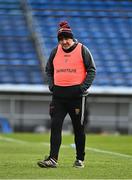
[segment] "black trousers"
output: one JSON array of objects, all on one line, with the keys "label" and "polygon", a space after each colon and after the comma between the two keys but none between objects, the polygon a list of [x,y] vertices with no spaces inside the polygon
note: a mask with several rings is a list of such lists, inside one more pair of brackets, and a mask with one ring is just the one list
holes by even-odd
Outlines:
[{"label": "black trousers", "polygon": [[[52,101],[50,105],[51,124],[51,128],[50,145],[50,157],[55,158],[56,160],[58,159],[59,151],[62,139],[62,128],[63,122],[67,113],[69,114],[72,121],[73,128],[74,132],[74,140],[76,147],[76,158],[83,161],[84,160],[85,152],[85,133],[84,129],[86,120],[85,121],[86,116],[84,116],[84,120],[83,124],[81,123],[82,107],[82,97],[75,99],[58,99],[53,97]],[[86,114],[86,111],[85,112]]]}]

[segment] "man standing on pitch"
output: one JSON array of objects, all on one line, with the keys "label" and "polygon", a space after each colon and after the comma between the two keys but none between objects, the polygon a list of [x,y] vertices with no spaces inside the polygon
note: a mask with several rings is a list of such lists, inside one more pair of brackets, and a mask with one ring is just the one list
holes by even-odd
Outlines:
[{"label": "man standing on pitch", "polygon": [[59,24],[58,35],[57,34],[58,39],[58,43],[57,47],[53,49],[51,53],[48,61],[46,67],[46,72],[48,77],[49,83],[49,88],[52,93],[52,101],[50,105],[51,127],[50,146],[50,150],[49,157],[45,159],[38,162],[37,164],[41,167],[48,168],[52,168],[57,167],[58,156],[61,143],[61,139],[62,127],[64,119],[68,113],[72,121],[73,128],[74,132],[74,138],[76,150],[76,159],[73,165],[75,167],[81,168],[84,167],[85,147],[85,133],[84,129],[86,124],[85,121],[85,109],[86,104],[85,104],[87,92],[88,88],[91,86],[94,79],[96,70],[93,58],[88,48],[75,40],[71,29],[69,25],[65,20]]}]

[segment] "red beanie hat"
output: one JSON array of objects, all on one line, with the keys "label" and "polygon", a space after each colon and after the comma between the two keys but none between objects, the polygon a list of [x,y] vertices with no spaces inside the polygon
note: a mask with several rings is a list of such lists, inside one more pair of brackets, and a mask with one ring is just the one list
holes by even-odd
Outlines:
[{"label": "red beanie hat", "polygon": [[57,38],[58,36],[58,41],[63,38],[69,38],[73,39],[73,34],[71,29],[67,21],[63,21],[59,23],[58,35]]}]

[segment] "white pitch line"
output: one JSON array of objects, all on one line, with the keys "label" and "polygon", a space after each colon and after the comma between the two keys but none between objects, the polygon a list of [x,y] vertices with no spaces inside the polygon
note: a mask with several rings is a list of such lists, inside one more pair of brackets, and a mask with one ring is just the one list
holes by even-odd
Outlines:
[{"label": "white pitch line", "polygon": [[86,151],[87,150],[94,152],[106,154],[110,154],[111,155],[123,157],[128,158],[132,158],[132,156],[130,155],[119,153],[105,150],[98,149],[96,148],[86,147]]},{"label": "white pitch line", "polygon": [[10,142],[19,143],[23,143],[21,144],[29,143],[27,141],[19,140],[12,138],[4,137],[0,136],[0,140]]},{"label": "white pitch line", "polygon": [[[110,151],[104,150],[99,149],[90,147],[86,147],[85,149],[93,152],[107,154],[111,155],[118,156],[126,158],[132,158],[132,156],[130,155],[119,153]],[[0,140],[10,142],[19,143],[26,144],[24,143],[28,144],[30,144],[33,142],[29,142],[25,141],[12,138],[9,138],[0,136]],[[75,144],[70,144],[72,145],[61,145],[62,148],[75,148]],[[39,144],[46,145],[44,146],[49,146],[49,143],[44,143],[40,142]]]}]

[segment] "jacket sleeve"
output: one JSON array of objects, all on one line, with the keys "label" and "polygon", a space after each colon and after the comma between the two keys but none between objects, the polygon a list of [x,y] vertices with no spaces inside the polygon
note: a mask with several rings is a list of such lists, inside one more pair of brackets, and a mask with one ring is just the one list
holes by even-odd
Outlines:
[{"label": "jacket sleeve", "polygon": [[47,79],[49,87],[49,90],[52,91],[53,91],[54,79],[54,73],[53,60],[55,56],[57,49],[57,47],[52,50],[46,65],[46,70],[45,68],[46,71]]},{"label": "jacket sleeve", "polygon": [[82,83],[80,87],[83,94],[90,86],[91,86],[93,81],[95,77],[96,72],[96,68],[94,60],[92,56],[92,55],[89,50],[86,46],[82,45],[82,55],[83,59],[87,74],[85,79],[83,83]]}]

